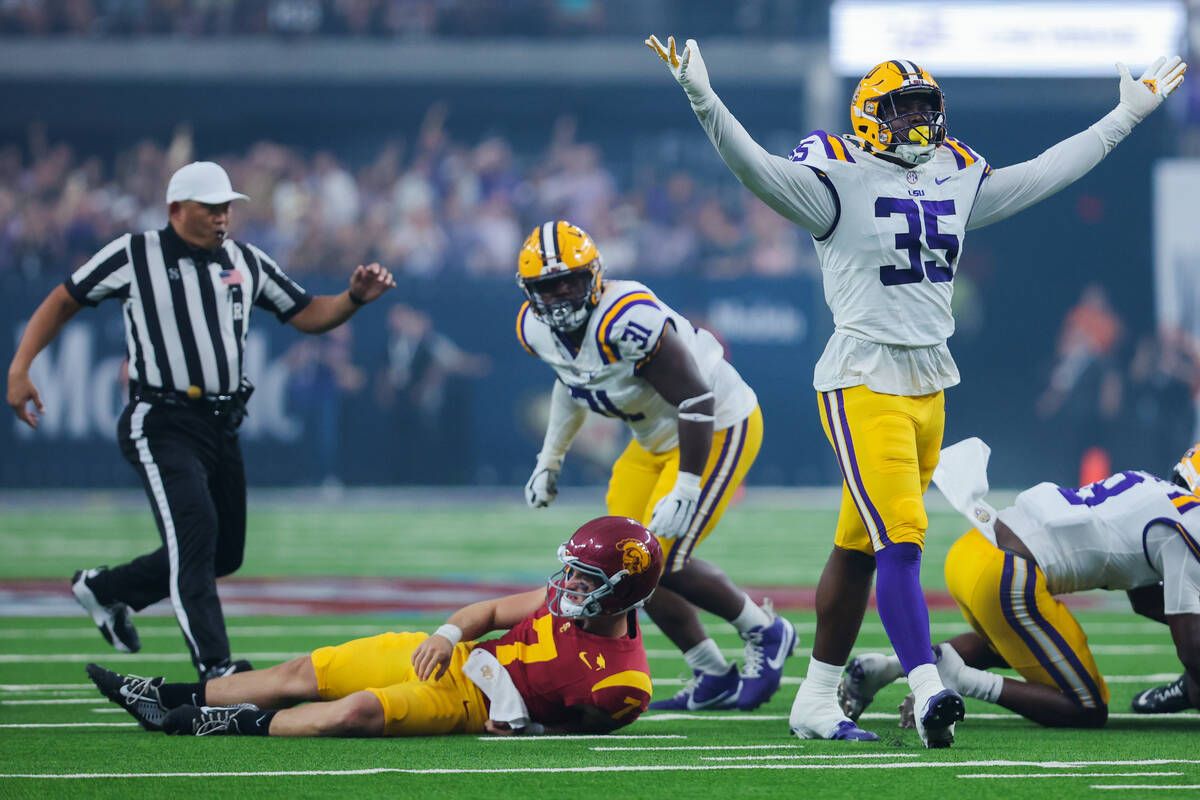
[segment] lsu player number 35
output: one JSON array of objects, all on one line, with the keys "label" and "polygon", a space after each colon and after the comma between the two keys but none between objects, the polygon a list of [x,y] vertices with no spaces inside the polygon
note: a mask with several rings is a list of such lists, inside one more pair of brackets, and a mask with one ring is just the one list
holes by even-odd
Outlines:
[{"label": "lsu player number 35", "polygon": [[[716,566],[693,557],[694,550],[714,528],[757,455],[762,438],[762,420],[755,394],[723,356],[723,346],[707,331],[697,328],[640,282],[604,279],[600,251],[587,233],[564,220],[548,221],[530,233],[519,255],[517,279],[528,299],[517,314],[516,333],[523,347],[556,372],[544,441],[525,491],[530,506],[546,506],[557,496],[557,478],[567,451],[588,412],[622,420],[632,431],[632,440],[613,466],[606,499],[608,513],[640,520],[659,538],[666,558],[662,586],[646,609],[683,653],[694,677],[674,698],[655,702],[652,708],[756,708],[778,688],[784,661],[795,645],[794,627],[765,604],[760,608]],[[705,632],[694,605],[729,620],[745,641],[745,657],[740,674]]]},{"label": "lsu player number 35", "polygon": [[1138,81],[1120,64],[1119,104],[1095,124],[1024,163],[996,169],[967,144],[949,135],[942,90],[928,72],[907,59],[884,60],[859,81],[851,102],[849,135],[813,131],[787,158],[769,154],[755,142],[714,93],[696,41],[677,54],[673,36],[665,46],[653,36],[645,43],[666,62],[720,156],[739,180],[771,208],[813,235],[835,329],[813,373],[819,413],[843,475],[843,499],[832,552],[820,582],[816,634],[808,675],[797,694],[789,722],[797,736],[846,739],[876,738],[841,713],[835,691],[865,611],[872,576],[878,572],[876,591],[880,618],[916,695],[916,729],[927,747],[948,747],[964,711],[961,697],[944,686],[935,667],[919,570],[927,519],[922,499],[937,463],[944,426],[944,390],[958,383],[959,374],[946,343],[954,328],[950,298],[967,231],[997,222],[1062,189],[1094,167],[1181,83],[1186,66],[1179,58],[1156,60]]}]

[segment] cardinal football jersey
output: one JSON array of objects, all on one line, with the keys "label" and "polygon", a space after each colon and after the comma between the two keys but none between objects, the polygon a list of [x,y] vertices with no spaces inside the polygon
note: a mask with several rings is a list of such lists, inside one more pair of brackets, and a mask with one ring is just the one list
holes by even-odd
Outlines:
[{"label": "cardinal football jersey", "polygon": [[560,724],[574,720],[571,706],[592,706],[605,711],[620,727],[636,719],[648,705],[652,692],[648,663],[635,614],[630,615],[634,635],[617,638],[596,635],[583,630],[574,620],[552,616],[544,602],[540,609],[520,622],[500,638],[481,642],[477,646],[492,653],[507,670],[534,720],[544,724]]},{"label": "cardinal football jersey", "polygon": [[1200,542],[1200,497],[1147,473],[1127,470],[1078,489],[1060,487],[1047,481],[1018,494],[1015,505],[1000,511],[998,516],[1024,542],[1045,575],[1049,592],[1059,594],[1099,588],[1123,590],[1163,582],[1167,613],[1200,613]]},{"label": "cardinal football jersey", "polygon": [[577,350],[569,339],[539,319],[527,301],[518,312],[516,332],[523,346],[554,369],[559,379],[569,389],[574,402],[594,412],[626,421],[638,443],[652,453],[662,453],[677,446],[677,410],[638,374],[656,351],[666,325],[673,325],[716,397],[714,430],[722,430],[744,420],[757,406],[756,395],[723,356],[723,347],[709,331],[695,328],[687,319],[657,298],[645,285],[632,281],[606,281],[598,304],[588,319],[582,344]]}]

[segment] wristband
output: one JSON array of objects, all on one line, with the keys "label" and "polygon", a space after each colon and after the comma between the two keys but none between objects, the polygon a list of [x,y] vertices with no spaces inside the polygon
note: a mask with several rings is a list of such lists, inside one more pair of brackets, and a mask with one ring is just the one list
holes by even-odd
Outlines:
[{"label": "wristband", "polygon": [[448,623],[442,625],[435,631],[433,635],[439,635],[448,640],[452,646],[456,646],[461,641],[462,635],[462,630],[458,626]]},{"label": "wristband", "polygon": [[366,301],[360,298],[354,294],[351,290],[347,290],[347,294],[349,299],[354,305],[359,306],[365,305]]}]

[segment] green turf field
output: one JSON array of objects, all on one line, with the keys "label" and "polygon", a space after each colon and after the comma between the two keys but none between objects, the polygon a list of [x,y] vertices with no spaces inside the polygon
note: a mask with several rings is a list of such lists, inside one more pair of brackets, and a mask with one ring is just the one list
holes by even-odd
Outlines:
[{"label": "green turf field", "polygon": [[[1200,791],[1200,713],[1150,718],[1125,716],[1133,692],[1179,674],[1179,667],[1166,628],[1123,611],[1124,596],[1097,597],[1078,613],[1112,692],[1112,718],[1104,731],[1047,731],[987,704],[971,701],[953,750],[929,752],[921,748],[915,732],[898,730],[896,707],[906,690],[902,683],[882,692],[864,719],[884,740],[877,744],[802,742],[788,736],[786,716],[812,640],[812,611],[787,609],[801,636],[776,699],[753,714],[725,712],[681,716],[649,713],[614,736],[591,738],[457,738],[337,741],[227,738],[183,739],[145,733],[89,685],[82,666],[91,659],[122,671],[187,679],[192,675],[173,618],[159,614],[138,617],[145,649],[132,657],[114,653],[81,615],[45,618],[4,613],[0,632],[0,797],[160,797],[173,794],[205,797],[428,796],[602,792],[619,797],[867,797],[927,795],[957,797],[1173,796]],[[510,503],[466,504],[442,500],[361,507],[351,496],[333,505],[254,502],[244,576],[400,576],[538,583],[556,568],[552,547],[589,514],[589,508],[569,505],[535,513]],[[0,578],[66,579],[76,567],[123,560],[144,550],[155,537],[148,512],[93,498],[56,509],[0,511]],[[827,553],[833,512],[798,502],[753,499],[732,511],[700,554],[724,566],[738,583],[760,587],[814,584]],[[320,645],[390,629],[430,629],[445,615],[399,613],[332,617],[231,617],[233,652],[262,666]],[[644,627],[658,698],[675,692],[682,681],[683,663],[656,628]],[[944,590],[940,559],[963,526],[952,514],[933,514],[924,580],[929,590]],[[888,650],[878,618],[870,611],[858,650]],[[955,611],[933,613],[934,639],[947,638],[965,627]],[[738,657],[740,642],[724,623],[709,626],[731,657]]]}]

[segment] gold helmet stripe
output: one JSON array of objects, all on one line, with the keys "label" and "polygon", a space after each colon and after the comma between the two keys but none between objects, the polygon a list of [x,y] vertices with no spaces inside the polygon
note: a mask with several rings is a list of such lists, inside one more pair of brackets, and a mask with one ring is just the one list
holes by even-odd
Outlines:
[{"label": "gold helmet stripe", "polygon": [[561,256],[558,239],[558,221],[550,221],[543,224],[540,237],[540,245],[545,266],[552,266],[561,264]]}]

